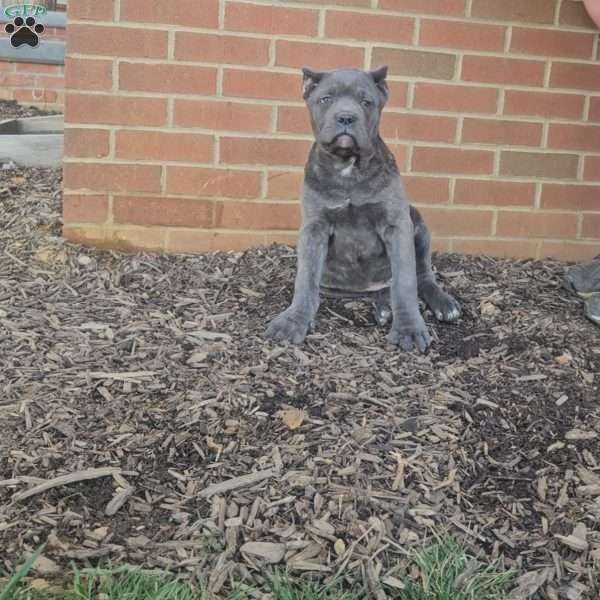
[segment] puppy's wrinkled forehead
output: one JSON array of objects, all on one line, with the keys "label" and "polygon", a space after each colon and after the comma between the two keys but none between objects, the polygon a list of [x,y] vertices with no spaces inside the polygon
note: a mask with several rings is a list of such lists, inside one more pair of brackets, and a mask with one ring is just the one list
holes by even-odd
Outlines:
[{"label": "puppy's wrinkled forehead", "polygon": [[345,69],[331,72],[325,76],[321,83],[325,86],[329,86],[337,91],[351,93],[360,90],[369,91],[375,93],[376,87],[373,78],[363,71]]},{"label": "puppy's wrinkled forehead", "polygon": [[334,101],[339,98],[352,97],[359,101],[365,98],[372,100],[381,100],[380,107],[387,101],[388,91],[386,81],[387,67],[382,67],[374,71],[363,71],[355,69],[342,69],[326,72],[317,72],[307,68],[303,68],[303,96],[305,100],[314,103],[318,96],[322,97],[325,95]]},{"label": "puppy's wrinkled forehead", "polygon": [[325,74],[317,86],[320,93],[326,93],[337,97],[348,96],[361,97],[367,95],[376,95],[377,89],[372,77],[362,71],[347,69],[342,69]]}]

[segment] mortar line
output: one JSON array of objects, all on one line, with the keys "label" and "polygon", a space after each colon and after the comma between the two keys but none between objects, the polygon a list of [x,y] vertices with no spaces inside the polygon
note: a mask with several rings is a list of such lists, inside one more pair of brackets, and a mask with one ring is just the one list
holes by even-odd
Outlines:
[{"label": "mortar line", "polygon": [[168,31],[168,35],[167,56],[168,60],[174,61],[175,45],[175,30],[170,30]]},{"label": "mortar line", "polygon": [[317,38],[325,38],[326,13],[326,9],[320,9],[318,15]]},{"label": "mortar line", "polygon": [[219,0],[218,29],[222,31],[223,30],[225,29],[225,0]]},{"label": "mortar line", "polygon": [[372,66],[372,55],[373,45],[370,43],[365,46],[364,59],[364,70],[368,70],[373,67]]},{"label": "mortar line", "polygon": [[584,102],[583,121],[589,121],[590,117],[591,101],[591,97],[588,93],[585,97]]},{"label": "mortar line", "polygon": [[541,206],[542,187],[543,183],[538,181],[534,184],[536,185],[534,197],[534,207],[533,205],[534,210],[540,210]]},{"label": "mortar line", "polygon": [[510,51],[510,47],[512,43],[512,38],[513,26],[512,24],[507,27],[507,29],[505,33],[505,40],[504,51],[507,55]]},{"label": "mortar line", "polygon": [[584,154],[580,154],[578,158],[577,180],[578,182],[582,182],[584,178],[584,172],[585,156]]}]

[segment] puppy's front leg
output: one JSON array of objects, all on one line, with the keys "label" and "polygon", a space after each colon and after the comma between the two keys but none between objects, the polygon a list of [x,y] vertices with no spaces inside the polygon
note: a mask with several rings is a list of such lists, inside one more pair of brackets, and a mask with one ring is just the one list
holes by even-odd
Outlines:
[{"label": "puppy's front leg", "polygon": [[320,221],[305,224],[301,229],[297,248],[298,260],[294,294],[291,305],[271,322],[267,331],[268,336],[278,340],[287,340],[297,344],[301,343],[304,339],[319,307],[319,292],[322,273],[327,253],[329,234],[329,224]]},{"label": "puppy's front leg", "polygon": [[392,278],[390,293],[393,320],[388,339],[392,344],[399,345],[404,351],[410,351],[415,347],[421,352],[425,352],[432,341],[419,309],[418,298],[413,225],[410,218],[402,219],[385,229],[383,237],[391,264]]}]

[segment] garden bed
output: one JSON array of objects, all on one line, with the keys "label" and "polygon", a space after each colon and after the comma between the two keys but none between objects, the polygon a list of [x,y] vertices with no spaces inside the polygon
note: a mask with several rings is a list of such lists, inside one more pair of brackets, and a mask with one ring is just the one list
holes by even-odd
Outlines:
[{"label": "garden bed", "polygon": [[[385,345],[385,331],[375,326],[368,302],[324,300],[316,330],[302,347],[281,346],[262,339],[267,321],[289,304],[295,267],[294,250],[283,246],[240,252],[185,256],[131,255],[80,247],[60,239],[61,175],[57,169],[0,170],[0,560],[7,569],[46,540],[45,556],[62,568],[71,560],[83,563],[105,560],[187,572],[206,578],[215,593],[228,589],[231,581],[260,585],[265,576],[260,554],[297,574],[333,578],[376,598],[392,597],[407,553],[435,531],[445,530],[473,551],[517,571],[523,590],[539,590],[543,598],[593,598],[593,560],[600,558],[600,341],[597,328],[583,317],[581,302],[562,288],[562,264],[555,261],[518,261],[442,254],[435,259],[441,280],[462,302],[465,314],[457,324],[439,324],[425,314],[436,339],[429,355],[406,354]],[[24,492],[45,480],[82,472],[93,478],[20,498]],[[210,487],[229,480],[239,487],[223,493]],[[254,483],[235,479],[260,472]],[[270,542],[273,546],[244,546],[249,542]]]}]

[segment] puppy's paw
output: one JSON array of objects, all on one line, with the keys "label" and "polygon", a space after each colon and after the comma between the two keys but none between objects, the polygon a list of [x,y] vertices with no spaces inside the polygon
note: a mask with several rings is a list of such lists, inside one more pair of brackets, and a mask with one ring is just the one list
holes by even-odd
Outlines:
[{"label": "puppy's paw", "polygon": [[271,338],[278,341],[289,341],[295,344],[301,344],[306,336],[310,326],[310,320],[301,317],[288,309],[274,319],[270,323],[267,330],[266,335]]},{"label": "puppy's paw", "polygon": [[393,325],[387,337],[388,342],[399,347],[405,351],[412,351],[415,347],[420,353],[425,353],[431,344],[431,337],[422,318],[420,316],[420,322],[416,322],[412,324]]},{"label": "puppy's paw", "polygon": [[437,320],[440,321],[451,322],[457,320],[461,314],[461,308],[459,303],[453,297],[442,290],[439,290],[439,293],[430,306]]},{"label": "puppy's paw", "polygon": [[457,320],[461,314],[461,309],[460,305],[451,295],[447,293],[436,284],[433,284],[424,290],[423,297],[426,303],[434,314],[438,321],[442,321],[449,322]]}]

